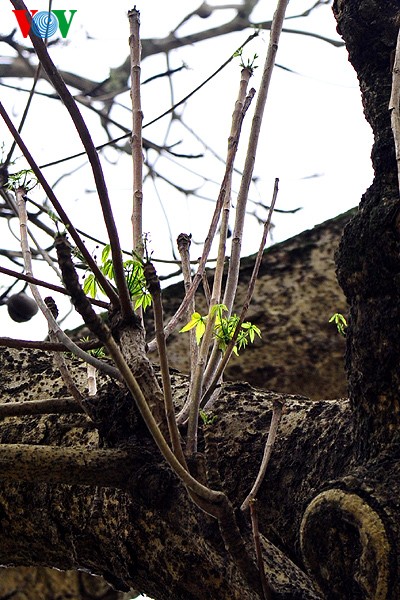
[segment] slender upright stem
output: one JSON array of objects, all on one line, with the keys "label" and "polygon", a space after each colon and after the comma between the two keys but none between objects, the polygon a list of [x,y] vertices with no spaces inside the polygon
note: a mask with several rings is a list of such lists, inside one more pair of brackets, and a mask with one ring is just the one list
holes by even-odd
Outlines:
[{"label": "slender upright stem", "polygon": [[261,126],[277,50],[286,10],[289,0],[279,0],[273,19],[271,27],[269,45],[264,65],[264,69],[256,104],[255,112],[253,118],[244,168],[237,200],[236,217],[232,240],[232,247],[230,263],[225,291],[224,303],[228,308],[228,315],[231,312],[236,291],[239,274],[243,230],[249,189],[252,178]]},{"label": "slender upright stem", "polygon": [[395,55],[392,73],[392,82],[391,95],[389,105],[389,110],[391,114],[391,123],[394,139],[396,160],[397,164],[398,180],[399,194],[400,192],[400,28],[399,30],[397,40]]},{"label": "slender upright stem", "polygon": [[173,403],[173,399],[167,352],[164,330],[162,300],[161,299],[161,286],[155,269],[152,263],[149,262],[144,265],[144,272],[148,288],[152,296],[153,301],[155,326],[163,388],[165,413],[171,442],[173,451],[180,463],[186,468],[187,467],[180,440],[180,436],[175,415],[175,408]]},{"label": "slender upright stem", "polygon": [[[189,251],[191,243],[191,238],[188,234],[181,233],[177,239],[177,244],[181,259],[181,263],[185,292],[187,293],[190,288],[192,281],[190,263],[190,253]],[[190,357],[190,380],[189,397],[190,395],[190,389],[192,388],[194,371],[198,358],[198,347],[196,339],[195,331],[193,328],[189,333]],[[186,317],[188,322],[190,320],[191,316],[195,311],[195,301],[194,296],[188,307]]]},{"label": "slender upright stem", "polygon": [[242,325],[251,301],[257,279],[259,268],[261,264],[263,253],[271,223],[272,216],[277,197],[279,180],[275,180],[273,196],[267,219],[264,225],[263,233],[250,281],[245,301],[240,314],[239,319],[232,337],[216,370],[213,378],[208,388],[201,401],[201,405],[205,406],[208,401],[211,397],[224,371],[233,351]]},{"label": "slender upright stem", "polygon": [[140,12],[135,8],[128,12],[128,16],[130,28],[130,36],[129,41],[130,49],[131,71],[131,92],[132,114],[132,134],[131,141],[133,168],[133,207],[132,212],[133,242],[133,248],[136,255],[141,259],[143,255],[142,223],[143,219],[143,193],[142,189],[143,175],[143,169],[142,126],[143,114],[141,108],[141,102],[140,81],[141,69],[140,65],[141,57],[141,46],[139,33],[140,29]]},{"label": "slender upright stem", "polygon": [[[30,282],[29,284],[32,294],[39,308],[47,320],[49,331],[73,353],[80,358],[112,376],[119,378],[118,372],[112,367],[106,363],[103,363],[80,348],[61,330],[52,313],[42,298],[36,285]],[[28,275],[32,277],[32,260],[27,237],[27,216],[24,196],[27,191],[20,187],[16,192],[16,199],[20,224],[21,242],[21,247],[24,261],[25,269]]]},{"label": "slender upright stem", "polygon": [[254,93],[253,89],[249,95],[246,103],[246,92],[251,73],[248,69],[243,69],[240,82],[238,98],[235,104],[235,109],[233,113],[231,130],[228,142],[228,148],[225,173],[219,196],[222,206],[222,221],[216,269],[214,275],[214,279],[209,308],[209,314],[204,335],[202,339],[198,359],[193,378],[193,383],[190,390],[190,401],[187,444],[187,451],[189,455],[197,452],[197,435],[200,403],[202,394],[207,357],[212,343],[215,319],[215,314],[212,314],[213,309],[220,301],[226,249],[226,240],[228,228],[228,222],[232,174],[243,120]]},{"label": "slender upright stem", "polygon": [[253,537],[256,554],[256,558],[257,566],[259,571],[263,596],[263,600],[273,600],[273,591],[267,582],[262,554],[262,550],[260,540],[260,536],[259,529],[257,508],[256,501],[252,500],[250,504],[250,511]]},{"label": "slender upright stem", "polygon": [[[231,202],[231,189],[233,166],[232,162],[232,169],[230,173],[230,179],[228,183],[221,219],[218,254],[214,277],[212,300],[220,303],[222,284],[222,280],[226,255],[226,243],[227,239]],[[252,94],[246,99],[248,84],[252,73],[249,68],[244,68],[241,73],[241,77],[238,96],[232,117],[232,122],[230,135],[228,141],[228,156],[231,151],[236,155],[242,123],[254,90],[251,90]],[[220,357],[217,341],[214,341],[214,345],[204,376],[204,387],[209,382],[218,364]]]}]

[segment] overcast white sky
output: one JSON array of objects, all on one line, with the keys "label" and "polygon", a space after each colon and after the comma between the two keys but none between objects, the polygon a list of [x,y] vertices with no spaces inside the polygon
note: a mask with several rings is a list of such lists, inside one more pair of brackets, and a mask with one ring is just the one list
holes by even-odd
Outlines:
[{"label": "overcast white sky", "polygon": [[[250,197],[268,204],[275,176],[280,178],[279,209],[303,208],[294,215],[275,215],[274,241],[280,241],[355,206],[373,178],[369,160],[373,136],[363,117],[359,90],[354,72],[347,60],[347,52],[310,37],[283,33],[276,62],[299,73],[293,74],[277,68],[274,72],[255,170],[259,180]],[[61,68],[77,72],[96,80],[106,78],[110,67],[118,66],[126,57],[128,50],[128,25],[125,12],[133,6],[124,0],[102,8],[93,0],[82,3],[65,0],[54,3],[53,8],[70,9],[78,7],[66,43],[52,49],[52,57]],[[182,231],[191,232],[195,241],[204,239],[212,203],[181,195],[165,183],[158,186],[161,204],[150,181],[146,188],[145,231],[150,231],[155,256],[171,258],[169,236],[163,211],[167,213],[174,238]],[[224,157],[240,71],[237,59],[191,100],[184,109],[183,118],[207,143]],[[56,101],[36,98],[24,134],[37,162],[42,164],[80,150],[81,145],[73,128],[65,118],[65,111]],[[174,77],[175,102],[189,92],[228,58],[247,37],[247,31],[182,49],[171,54],[171,65],[176,67],[185,62],[189,68]],[[89,168],[84,165],[76,179],[67,177],[56,188],[57,194],[77,225],[102,238],[104,233]],[[130,248],[131,170],[129,156],[118,156],[110,149],[105,155],[117,165],[103,161],[123,245]],[[135,2],[141,13],[141,31],[143,37],[165,36],[183,16],[198,6],[199,2],[191,0],[147,0]],[[185,187],[200,187],[199,193],[215,200],[219,187],[164,159],[157,166],[163,175]],[[171,97],[167,79],[143,86],[144,124],[171,106]],[[329,7],[321,7],[307,18],[289,21],[287,27],[314,31],[336,39],[335,22]],[[2,335],[44,338],[46,326],[39,315],[27,326],[10,322],[5,307],[0,307]],[[207,155],[203,160],[183,162],[185,166],[217,182],[221,180],[224,166]],[[260,56],[252,85],[257,89],[268,42],[268,32],[263,33],[245,49],[245,57]],[[1,97],[17,123],[27,97],[26,93],[18,95],[2,88]],[[3,0],[0,9],[0,26],[3,35],[16,26],[11,4]],[[244,254],[255,252],[262,228],[250,217]],[[143,62],[142,80],[166,69],[165,57],[157,56]],[[220,11],[213,21],[194,19],[182,28],[181,35],[226,20],[226,11]],[[168,120],[144,130],[144,136],[158,142],[163,142]],[[266,20],[271,18],[275,3],[261,0],[253,19]],[[105,136],[94,116],[85,112],[95,143],[105,142]],[[184,140],[184,128],[177,121],[171,131],[168,144]],[[241,166],[247,142],[246,136],[251,120],[251,110],[244,128],[237,167]],[[314,2],[291,0],[288,14],[298,14]],[[51,183],[55,182],[67,167],[48,168],[45,173]],[[6,223],[0,222],[1,237],[11,248],[15,243],[6,230]],[[176,151],[197,152],[204,149],[184,141]],[[112,115],[130,127],[129,112],[121,109]],[[47,1],[35,0],[28,8],[42,10],[47,9]],[[4,125],[0,124],[1,137],[9,141]],[[0,286],[5,287],[10,282],[0,275]],[[83,165],[84,161],[78,158],[71,166]],[[2,57],[9,51],[3,43],[1,50]],[[40,202],[43,193],[38,189],[35,197]],[[194,259],[200,254],[200,248],[194,248]],[[258,210],[258,215],[265,218],[265,212]],[[1,258],[1,265],[12,266]]]}]

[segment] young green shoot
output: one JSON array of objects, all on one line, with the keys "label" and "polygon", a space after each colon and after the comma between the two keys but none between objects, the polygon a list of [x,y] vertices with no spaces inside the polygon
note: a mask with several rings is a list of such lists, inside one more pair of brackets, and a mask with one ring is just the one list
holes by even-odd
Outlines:
[{"label": "young green shoot", "polygon": [[329,318],[329,323],[333,323],[336,325],[338,333],[343,336],[345,337],[346,335],[346,330],[348,325],[346,320],[344,316],[340,313],[334,313],[330,319]]},{"label": "young green shoot", "polygon": [[[214,326],[213,333],[219,350],[224,353],[232,339],[240,318],[235,314],[229,317],[224,315],[228,310],[224,304],[217,304],[212,307],[209,315],[203,316],[197,312],[193,313],[190,320],[179,332],[182,333],[195,329],[197,345],[199,344],[205,332],[206,324],[209,316],[214,317]],[[240,330],[235,344],[233,348],[233,353],[237,356],[240,350],[244,349],[249,343],[254,343],[256,335],[261,338],[261,332],[259,328],[250,322],[245,322],[240,324]]]}]

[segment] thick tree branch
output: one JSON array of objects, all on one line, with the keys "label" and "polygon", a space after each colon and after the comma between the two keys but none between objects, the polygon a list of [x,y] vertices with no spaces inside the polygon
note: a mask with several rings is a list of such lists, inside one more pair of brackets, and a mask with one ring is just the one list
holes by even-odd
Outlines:
[{"label": "thick tree branch", "polygon": [[42,400],[34,400],[26,402],[18,402],[0,403],[0,418],[15,416],[47,414],[59,414],[80,413],[84,412],[80,403],[70,397],[58,398]]},{"label": "thick tree branch", "polygon": [[122,489],[129,489],[135,462],[133,454],[127,450],[109,449],[105,450],[76,447],[63,448],[52,446],[32,446],[24,444],[0,444],[0,479],[10,481],[22,481],[36,483],[44,483],[77,485],[110,486]]}]

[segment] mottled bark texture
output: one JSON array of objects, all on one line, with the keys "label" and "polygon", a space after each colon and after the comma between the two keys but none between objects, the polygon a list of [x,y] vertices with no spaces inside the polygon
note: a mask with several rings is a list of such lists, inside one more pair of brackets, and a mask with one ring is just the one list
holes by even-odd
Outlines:
[{"label": "mottled bark texture", "polygon": [[20,567],[16,568],[0,568],[0,598],[10,600],[129,600],[134,597],[135,593],[126,594],[115,590],[101,578],[93,576],[87,573],[75,571],[60,571],[43,567]]},{"label": "mottled bark texture", "polygon": [[372,154],[375,177],[373,183],[362,199],[359,210],[345,230],[337,257],[338,277],[350,306],[346,367],[349,378],[349,393],[355,417],[357,438],[360,453],[365,456],[377,453],[390,442],[398,443],[400,418],[399,394],[400,376],[399,364],[400,354],[400,230],[399,197],[393,139],[388,108],[391,88],[393,57],[400,20],[400,7],[397,0],[344,0],[338,0],[333,6],[339,30],[346,42],[350,60],[357,72],[361,88],[365,115],[373,130],[375,138]]},{"label": "mottled bark texture", "polygon": [[[123,392],[105,380],[99,382],[99,395],[91,401],[96,430],[86,415],[6,417],[0,429],[0,455],[4,443],[11,451],[16,443],[14,475],[2,475],[0,492],[0,563],[16,565],[46,565],[65,570],[79,568],[102,576],[119,590],[126,591],[132,587],[146,592],[157,600],[224,599],[252,600],[259,597],[243,578],[229,552],[225,549],[216,521],[199,510],[190,499],[186,491],[166,467],[139,417],[130,417],[132,402],[124,401]],[[243,501],[256,474],[271,416],[273,393],[260,392],[244,384],[226,388],[213,409],[217,420],[201,438],[199,464],[205,464],[204,476],[208,469],[210,480],[226,491],[236,508]],[[306,598],[312,600],[322,597],[307,575],[289,559],[299,561],[299,555],[285,556],[282,534],[289,540],[295,539],[303,504],[293,505],[285,499],[283,511],[276,506],[273,512],[263,502],[271,482],[260,497],[260,516],[266,524],[261,531],[270,531],[273,542],[263,539],[267,570],[276,590],[276,598]],[[20,352],[1,349],[0,356],[2,374],[0,389],[2,402],[63,395],[65,391],[49,355],[42,352]],[[104,464],[99,462],[97,486],[92,484],[93,466],[91,462],[89,481],[82,474],[81,463],[59,464],[56,450],[54,464],[46,463],[46,471],[37,481],[37,473],[26,468],[27,454],[18,452],[21,443],[35,456],[37,446],[49,448],[64,446],[90,450],[100,446],[111,455],[117,449],[129,452],[133,462],[130,476],[122,469],[111,488],[104,485]],[[310,425],[317,408],[307,398],[288,398],[288,409],[281,427],[289,434],[291,450],[282,447],[280,454],[282,461],[288,451],[295,456],[297,432],[292,439],[293,427],[310,413]],[[307,484],[300,473],[324,473],[321,465],[311,468],[298,457],[291,472],[297,489],[300,484],[310,493],[310,480]],[[345,461],[345,456],[331,453],[331,476],[335,475]],[[176,375],[173,379],[174,396],[178,398],[187,382]],[[239,523],[246,541],[250,540],[250,523],[239,514]],[[72,363],[72,368],[80,387],[84,384],[82,367]],[[282,466],[273,472],[274,486],[283,489],[277,478],[280,474],[291,475]],[[64,469],[66,481],[76,481],[75,485],[47,484],[43,480],[58,482]],[[323,402],[317,406],[325,415],[331,413],[333,405]],[[346,448],[350,442],[344,426],[341,448]],[[336,430],[328,436],[330,446],[336,443]],[[279,512],[283,529],[274,522]],[[127,418],[125,423],[121,417],[124,412]]]},{"label": "mottled bark texture", "polygon": [[[347,316],[347,304],[336,278],[334,257],[343,229],[355,211],[351,210],[281,243],[273,245],[265,251],[253,299],[250,306],[247,319],[258,326],[262,332],[262,340],[258,339],[237,357],[233,356],[227,368],[226,379],[233,381],[251,381],[253,385],[289,393],[303,394],[314,399],[343,397],[347,395],[347,386],[344,368],[345,339],[339,335],[329,319],[333,313],[340,312]],[[172,367],[187,374],[189,367],[189,335],[174,332],[168,340],[169,360]],[[237,298],[234,309],[239,314],[245,298],[256,256],[248,256],[241,261]],[[163,290],[165,317],[170,318],[177,309],[184,294],[183,283],[178,283]],[[207,309],[200,293],[196,296],[197,310],[205,315]],[[154,334],[151,311],[145,315],[150,339]],[[209,274],[210,282],[213,274],[210,270]]]}]

